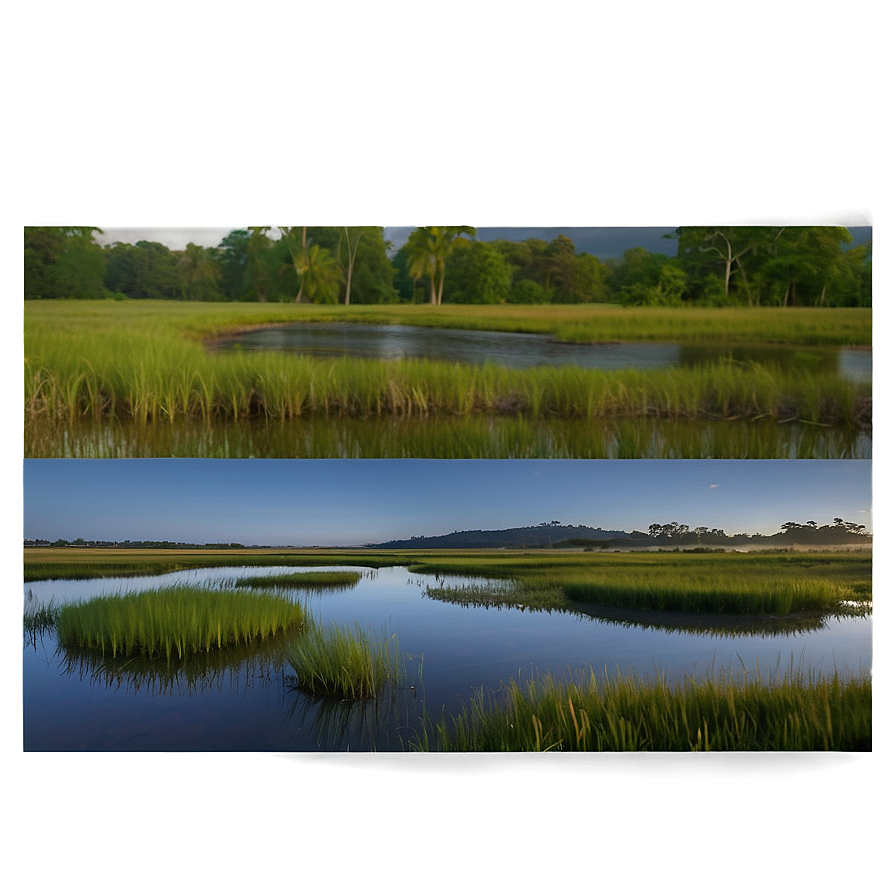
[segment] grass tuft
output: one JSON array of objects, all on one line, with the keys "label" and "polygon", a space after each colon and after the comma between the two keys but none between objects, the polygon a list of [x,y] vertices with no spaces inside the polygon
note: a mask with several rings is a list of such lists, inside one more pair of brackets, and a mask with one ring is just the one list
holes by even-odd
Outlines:
[{"label": "grass tuft", "polygon": [[315,697],[346,700],[365,700],[380,696],[388,684],[397,685],[403,680],[404,672],[396,635],[375,641],[356,623],[352,626],[332,624],[328,629],[313,626],[297,640],[287,654],[288,660],[294,671],[297,688]]},{"label": "grass tuft", "polygon": [[276,594],[249,590],[228,590],[187,586],[175,586],[101,597],[60,607],[56,617],[57,634],[62,645],[120,655],[163,656],[169,660],[217,649],[264,640],[305,624],[305,611],[303,607]]}]

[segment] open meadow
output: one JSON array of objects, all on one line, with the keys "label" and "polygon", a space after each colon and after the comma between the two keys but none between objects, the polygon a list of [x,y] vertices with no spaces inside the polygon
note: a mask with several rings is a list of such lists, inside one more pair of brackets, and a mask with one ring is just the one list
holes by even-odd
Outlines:
[{"label": "open meadow", "polygon": [[[830,352],[847,347],[870,347],[871,309],[803,308],[655,309],[592,305],[519,307],[390,305],[344,306],[91,300],[34,300],[25,304],[25,456],[34,457],[202,456],[207,457],[697,457],[869,457],[871,449],[871,377],[844,376]],[[657,343],[717,348],[719,352],[683,366],[604,369],[565,364],[519,369],[496,363],[465,363],[423,358],[330,357],[274,351],[211,351],[211,341],[236,333],[301,322],[427,327],[545,336],[553,343],[600,345]],[[765,356],[763,347],[790,347],[787,364]]]}]

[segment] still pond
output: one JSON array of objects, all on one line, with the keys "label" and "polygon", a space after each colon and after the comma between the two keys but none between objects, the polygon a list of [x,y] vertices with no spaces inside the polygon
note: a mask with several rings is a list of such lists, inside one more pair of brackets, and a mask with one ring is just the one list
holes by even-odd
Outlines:
[{"label": "still pond", "polygon": [[[406,751],[423,725],[424,711],[436,719],[458,711],[478,688],[497,689],[502,682],[530,674],[584,669],[634,671],[646,677],[663,671],[669,681],[728,669],[766,674],[795,665],[814,672],[852,674],[871,670],[871,618],[829,618],[776,630],[751,625],[740,631],[698,630],[649,618],[603,618],[569,613],[463,606],[429,598],[427,587],[475,582],[469,578],[416,574],[397,567],[359,570],[362,579],[351,589],[289,592],[323,623],[357,621],[375,637],[395,634],[407,663],[406,685],[380,700],[354,703],[312,700],[292,688],[282,643],[205,655],[203,659],[166,667],[165,661],[111,660],[88,652],[59,649],[53,632],[25,637],[23,711],[25,751]],[[175,572],[159,576],[28,583],[25,587],[25,609],[174,583],[220,583],[240,576],[302,571],[298,567],[232,568]]]},{"label": "still pond", "polygon": [[592,345],[559,342],[547,335],[394,325],[301,323],[259,329],[212,341],[209,346],[220,351],[254,350],[279,351],[328,357],[354,357],[387,360],[415,358],[474,364],[492,363],[501,366],[519,369],[540,366],[572,365],[584,368],[612,370],[694,366],[729,359],[736,361],[779,365],[782,369],[835,373],[854,382],[871,380],[872,356],[871,350],[809,346],[732,345],[637,342]]}]

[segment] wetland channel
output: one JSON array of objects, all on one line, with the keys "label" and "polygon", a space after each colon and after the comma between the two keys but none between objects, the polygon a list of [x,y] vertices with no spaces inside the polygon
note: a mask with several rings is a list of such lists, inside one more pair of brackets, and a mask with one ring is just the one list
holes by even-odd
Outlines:
[{"label": "wetland channel", "polygon": [[[505,681],[548,671],[562,677],[571,670],[622,671],[652,677],[661,671],[669,682],[726,671],[764,676],[796,666],[813,673],[850,675],[871,670],[871,617],[833,617],[712,626],[648,614],[546,612],[507,607],[466,606],[429,598],[426,588],[482,581],[466,577],[411,573],[403,566],[374,569],[339,566],[361,572],[361,580],[349,589],[285,591],[323,624],[357,622],[375,637],[396,634],[408,670],[405,685],[377,701],[343,702],[314,700],[293,689],[282,643],[210,652],[191,662],[166,664],[164,660],[113,660],[96,653],[59,648],[53,630],[25,636],[23,705],[24,751],[404,751],[422,728],[425,710],[435,720],[458,711],[479,688],[496,689]],[[302,571],[303,567],[232,567],[183,571],[157,576],[28,582],[25,586],[25,609],[178,583],[220,584],[238,577]]]}]

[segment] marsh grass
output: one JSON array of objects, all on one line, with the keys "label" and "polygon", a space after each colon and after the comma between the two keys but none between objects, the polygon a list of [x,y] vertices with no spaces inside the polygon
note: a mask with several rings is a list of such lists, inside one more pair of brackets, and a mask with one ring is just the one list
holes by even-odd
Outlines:
[{"label": "marsh grass", "polygon": [[842,587],[821,579],[807,580],[795,579],[740,581],[723,576],[698,577],[690,574],[681,581],[669,581],[664,575],[630,575],[624,578],[601,577],[594,581],[564,584],[563,592],[571,601],[633,609],[703,613],[758,615],[771,614],[780,616],[800,612],[834,612],[851,593]]},{"label": "marsh grass", "polygon": [[424,593],[427,598],[468,607],[498,608],[503,607],[529,611],[569,610],[569,601],[564,597],[561,587],[517,581],[492,582],[464,584],[451,586],[429,585],[425,586]]},{"label": "marsh grass", "polygon": [[56,617],[56,630],[61,644],[110,654],[114,657],[136,655],[182,659],[190,655],[264,640],[304,625],[307,618],[303,607],[274,593],[260,592],[254,589],[228,590],[187,586],[175,586],[94,598],[83,602],[60,607]]},{"label": "marsh grass", "polygon": [[42,636],[55,628],[59,607],[52,601],[45,605],[25,610],[23,618],[23,627],[24,641],[35,646]]},{"label": "marsh grass", "polygon": [[314,571],[239,578],[234,581],[234,585],[238,587],[294,587],[312,591],[335,590],[346,590],[355,586],[361,580],[361,573],[348,571]]},{"label": "marsh grass", "polygon": [[327,629],[314,624],[295,642],[286,655],[295,675],[295,685],[297,689],[314,697],[344,700],[368,700],[380,696],[387,685],[398,686],[404,679],[404,664],[399,649],[397,637],[384,635],[375,641],[359,624],[349,625],[331,624]]},{"label": "marsh grass", "polygon": [[[561,333],[568,324],[580,328],[568,338],[685,338],[675,329],[690,332],[690,338],[727,339],[732,326],[743,327],[740,338],[797,340],[805,334],[820,342],[870,344],[870,315],[859,309],[748,309],[748,314],[719,312],[647,314],[601,308],[471,311],[408,308],[344,310],[197,306],[159,302],[110,303],[80,302],[26,302],[25,410],[27,442],[55,457],[64,453],[68,428],[119,420],[154,426],[190,421],[216,426],[230,421],[253,420],[268,424],[303,419],[355,418],[445,420],[481,415],[538,420],[640,419],[698,421],[785,421],[869,431],[871,424],[871,383],[854,383],[830,373],[786,372],[774,365],[744,364],[730,360],[683,369],[606,371],[543,367],[524,370],[417,360],[385,361],[345,358],[328,360],[274,353],[209,353],[200,339],[243,327],[290,320],[366,320]],[[636,456],[623,440],[617,456]],[[442,456],[468,456],[463,452],[442,448]],[[369,457],[365,440],[359,450]],[[219,441],[213,451],[227,450]]]},{"label": "marsh grass", "polygon": [[503,606],[533,609],[561,609],[588,615],[599,614],[598,607],[693,614],[780,617],[794,614],[863,615],[871,611],[870,555],[763,553],[740,554],[728,553],[570,553],[542,552],[424,559],[410,567],[411,571],[441,575],[482,576],[496,580],[483,584],[475,582],[448,587],[427,586],[426,595],[436,599],[480,606]]},{"label": "marsh grass", "polygon": [[523,682],[509,681],[500,692],[479,692],[464,710],[440,723],[430,724],[417,745],[422,750],[459,751],[820,751],[866,751],[871,749],[871,678],[867,675],[854,678],[824,677],[792,668],[786,674],[770,677],[729,674],[701,680],[693,677],[672,686],[660,676],[652,680],[633,674],[598,674],[593,671],[566,682],[549,675]]}]

